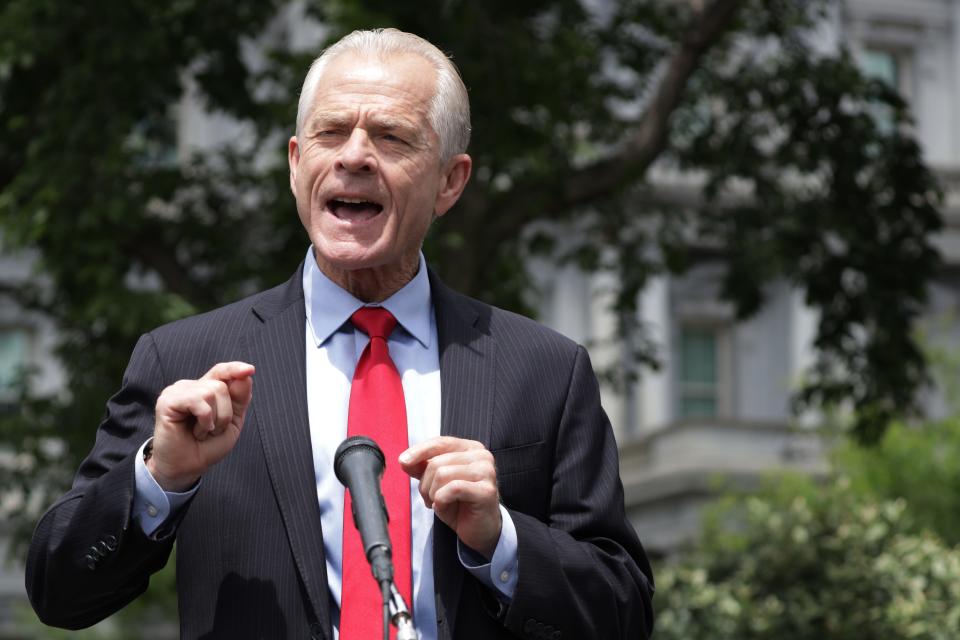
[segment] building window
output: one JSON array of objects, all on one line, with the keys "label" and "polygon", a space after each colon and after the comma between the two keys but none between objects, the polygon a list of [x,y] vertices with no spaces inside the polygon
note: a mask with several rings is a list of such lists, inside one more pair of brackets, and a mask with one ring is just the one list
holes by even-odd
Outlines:
[{"label": "building window", "polygon": [[29,349],[29,333],[23,328],[0,327],[0,404],[8,404],[13,402],[17,396],[22,376],[28,363]]},{"label": "building window", "polygon": [[889,50],[875,49],[865,49],[862,53],[860,60],[860,66],[863,73],[868,77],[880,80],[889,86],[899,90],[900,86],[901,63],[898,55]]},{"label": "building window", "polygon": [[[903,53],[891,49],[875,48],[868,48],[862,50],[859,56],[859,66],[863,74],[868,77],[880,81],[896,91],[904,98],[908,98],[906,57]],[[892,110],[887,105],[877,104],[872,106],[871,113],[882,131],[889,132],[894,129],[894,119]]]},{"label": "building window", "polygon": [[684,326],[680,327],[678,368],[679,374],[679,419],[714,418],[719,414],[720,394],[718,352],[719,348],[718,331],[714,328],[702,326]]}]

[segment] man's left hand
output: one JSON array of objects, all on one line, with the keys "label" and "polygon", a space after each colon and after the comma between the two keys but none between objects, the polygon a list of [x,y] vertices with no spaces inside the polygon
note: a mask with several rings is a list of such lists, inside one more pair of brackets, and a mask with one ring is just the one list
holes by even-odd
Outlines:
[{"label": "man's left hand", "polygon": [[495,467],[493,455],[479,442],[441,435],[411,447],[401,454],[399,460],[404,471],[420,481],[419,490],[427,507],[432,508],[441,521],[451,528],[463,543],[489,560],[492,556],[499,540],[502,525]]}]

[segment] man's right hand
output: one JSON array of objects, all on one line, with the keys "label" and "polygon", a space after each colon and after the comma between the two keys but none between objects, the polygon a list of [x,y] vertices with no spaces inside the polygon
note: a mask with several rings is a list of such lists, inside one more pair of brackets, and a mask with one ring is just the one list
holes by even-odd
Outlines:
[{"label": "man's right hand", "polygon": [[241,432],[246,411],[252,396],[254,366],[243,362],[216,363],[200,380],[181,380],[163,390],[156,403],[156,416],[152,454],[146,463],[147,468],[157,482],[166,492],[182,492],[194,485],[208,468],[226,456],[236,444]]}]

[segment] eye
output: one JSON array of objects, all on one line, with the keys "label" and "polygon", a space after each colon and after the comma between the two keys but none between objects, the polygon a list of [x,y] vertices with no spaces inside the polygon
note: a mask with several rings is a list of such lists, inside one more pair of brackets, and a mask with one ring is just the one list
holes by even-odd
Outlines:
[{"label": "eye", "polygon": [[395,134],[391,133],[385,133],[380,138],[384,140],[390,142],[402,143],[405,142],[402,138]]},{"label": "eye", "polygon": [[328,123],[317,123],[313,131],[313,135],[318,138],[330,138],[343,136],[345,132],[345,128],[337,123],[330,122]]}]

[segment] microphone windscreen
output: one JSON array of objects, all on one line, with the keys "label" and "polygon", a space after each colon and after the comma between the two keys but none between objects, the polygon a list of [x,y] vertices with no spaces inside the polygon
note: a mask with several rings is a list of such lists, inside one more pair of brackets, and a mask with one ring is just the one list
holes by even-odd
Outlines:
[{"label": "microphone windscreen", "polygon": [[378,476],[384,470],[385,459],[381,449],[374,440],[365,436],[353,436],[344,440],[339,446],[335,453],[334,462],[335,475],[342,484],[346,484],[347,480],[344,474],[344,465],[347,461],[355,456],[371,457],[375,466],[375,472]]}]

